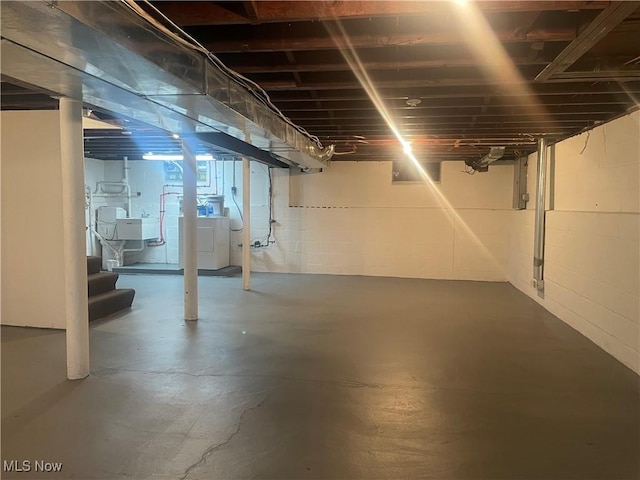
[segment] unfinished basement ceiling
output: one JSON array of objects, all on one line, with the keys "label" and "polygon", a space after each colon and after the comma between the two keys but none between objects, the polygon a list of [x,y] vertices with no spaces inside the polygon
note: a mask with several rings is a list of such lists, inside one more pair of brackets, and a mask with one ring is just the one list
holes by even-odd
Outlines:
[{"label": "unfinished basement ceiling", "polygon": [[[490,146],[506,146],[505,160],[534,151],[537,136],[562,139],[636,108],[640,94],[640,2],[570,1],[490,1],[466,2],[454,1],[348,1],[316,2],[274,1],[220,2],[153,2],[158,9],[222,60],[226,65],[261,85],[286,116],[320,139],[325,146],[335,144],[337,154],[331,160],[395,160],[403,149],[345,58],[357,60],[398,128],[420,161],[475,160],[488,153]],[[91,140],[85,141],[85,150],[97,158],[112,159],[139,156],[146,146],[114,131],[92,132]],[[2,109],[36,109],[57,108],[57,101],[42,91],[2,78]],[[130,124],[129,129],[154,143],[159,140],[169,150],[180,146],[165,134]],[[147,2],[136,2],[156,18],[160,17]],[[108,112],[95,111],[96,116],[109,118]]]},{"label": "unfinished basement ceiling", "polygon": [[[350,43],[402,135],[411,142],[419,159],[428,161],[478,159],[494,145],[506,145],[505,158],[535,150],[535,138],[542,135],[555,139],[564,138],[635,108],[640,90],[640,2],[576,1],[482,1],[474,2],[438,1],[343,1],[321,2],[249,1],[241,2],[153,2],[156,7],[220,58],[226,65],[260,84],[284,114],[316,136],[326,145],[337,144],[337,153],[356,152],[334,156],[332,160],[391,160],[403,151],[338,47]],[[500,52],[491,51],[491,31],[523,81],[510,77],[509,67],[501,63]],[[489,27],[482,32],[483,21]]]}]

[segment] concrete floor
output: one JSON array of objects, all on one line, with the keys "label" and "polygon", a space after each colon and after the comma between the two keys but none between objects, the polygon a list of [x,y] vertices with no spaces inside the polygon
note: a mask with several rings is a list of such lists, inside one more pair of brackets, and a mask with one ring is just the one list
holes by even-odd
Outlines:
[{"label": "concrete floor", "polygon": [[138,289],[133,311],[91,325],[92,376],[74,383],[65,380],[63,332],[3,327],[2,331],[2,459],[64,462],[62,474],[5,474],[2,478],[155,479],[340,479],[344,478],[443,479],[637,479],[640,475],[640,378],[508,284],[355,277],[268,274],[253,276],[253,292],[242,292],[240,278],[200,278],[201,321],[182,322],[182,276],[122,276],[118,286]]}]

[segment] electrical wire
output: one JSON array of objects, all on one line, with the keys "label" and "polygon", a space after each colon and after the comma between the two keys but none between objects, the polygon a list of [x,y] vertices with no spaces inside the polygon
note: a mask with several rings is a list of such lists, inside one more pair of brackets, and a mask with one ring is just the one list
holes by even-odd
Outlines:
[{"label": "electrical wire", "polygon": [[262,165],[266,170],[269,182],[268,196],[269,206],[269,213],[268,217],[269,227],[268,233],[266,238],[264,246],[268,246],[272,243],[271,239],[273,222],[274,222],[272,213],[273,209],[273,186],[271,169],[264,165]]},{"label": "electrical wire", "polygon": [[243,225],[240,229],[231,229],[231,231],[238,232],[243,230],[244,226],[244,221],[242,212],[236,200],[236,189],[237,188],[233,187],[232,192],[232,199],[239,213],[240,218]]},{"label": "electrical wire", "polygon": [[147,0],[142,2],[157,15],[158,15],[175,30],[171,30],[151,16],[132,0],[123,0],[126,5],[139,16],[173,38],[183,45],[200,52],[204,54],[218,69],[223,74],[245,88],[258,100],[284,121],[313,142],[320,149],[324,148],[318,137],[311,134],[284,115],[272,102],[265,90],[256,83],[228,67],[194,38],[178,26],[170,19],[166,16],[156,7]]},{"label": "electrical wire", "polygon": [[235,157],[233,161],[233,165],[232,174],[233,174],[231,191],[232,195],[232,199],[238,211],[243,225],[240,229],[234,229],[230,228],[231,231],[238,232],[242,231],[244,227],[244,221],[242,212],[236,200],[237,187],[236,186],[236,162]]},{"label": "electrical wire", "polygon": [[589,130],[586,132],[587,134],[584,145],[582,149],[579,153],[579,155],[582,155],[586,149],[589,141],[591,130]]}]

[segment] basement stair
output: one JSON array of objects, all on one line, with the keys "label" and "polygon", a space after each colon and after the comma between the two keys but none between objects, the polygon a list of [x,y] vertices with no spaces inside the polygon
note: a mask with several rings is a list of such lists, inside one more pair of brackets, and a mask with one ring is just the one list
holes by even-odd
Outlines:
[{"label": "basement stair", "polygon": [[102,263],[102,258],[95,256],[87,256],[87,263],[88,285],[88,309],[89,321],[100,319],[120,311],[131,307],[135,294],[135,290],[131,289],[116,289],[116,283],[119,275],[116,273],[101,271]]}]

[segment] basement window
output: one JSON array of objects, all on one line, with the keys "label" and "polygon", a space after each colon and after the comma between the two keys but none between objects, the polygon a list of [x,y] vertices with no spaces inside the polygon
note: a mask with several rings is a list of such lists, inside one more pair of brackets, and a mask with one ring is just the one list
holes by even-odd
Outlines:
[{"label": "basement window", "polygon": [[[183,161],[174,161],[170,162],[166,161],[164,163],[165,183],[182,183],[183,179]],[[209,183],[210,173],[210,166],[208,161],[197,161],[197,181],[198,185],[203,185]]]},{"label": "basement window", "polygon": [[[423,178],[415,165],[408,161],[393,161],[392,172],[392,184],[423,182]],[[423,162],[421,165],[426,173],[433,182],[440,182],[441,170],[441,162]]]}]

